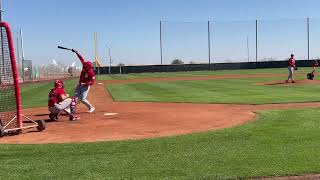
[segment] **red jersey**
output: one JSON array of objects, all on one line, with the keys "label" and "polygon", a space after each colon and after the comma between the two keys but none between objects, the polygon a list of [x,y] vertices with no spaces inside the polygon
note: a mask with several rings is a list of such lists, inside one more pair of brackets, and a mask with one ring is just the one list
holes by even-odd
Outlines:
[{"label": "red jersey", "polygon": [[84,70],[82,70],[81,73],[79,83],[85,83],[87,85],[92,85],[94,84],[95,76],[94,72],[92,69],[88,71]]},{"label": "red jersey", "polygon": [[313,69],[314,67],[318,67],[318,62],[316,61],[315,60],[312,64]]},{"label": "red jersey", "polygon": [[54,88],[52,89],[51,89],[48,95],[48,107],[53,107],[55,103],[63,102],[62,101],[62,95],[66,94],[65,93],[65,90],[62,88]]},{"label": "red jersey", "polygon": [[295,59],[291,57],[288,62],[288,66],[295,67]]},{"label": "red jersey", "polygon": [[[83,69],[81,72],[80,79],[79,78],[79,83],[83,83],[87,85],[92,85],[94,84],[95,76],[93,69],[87,70]],[[77,52],[76,53],[77,55],[83,65],[84,68],[86,62],[82,55]]]}]

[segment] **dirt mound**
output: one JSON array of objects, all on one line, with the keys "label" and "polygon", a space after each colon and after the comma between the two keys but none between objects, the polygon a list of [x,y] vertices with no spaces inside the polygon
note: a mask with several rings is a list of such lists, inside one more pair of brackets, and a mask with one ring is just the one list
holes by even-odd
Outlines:
[{"label": "dirt mound", "polygon": [[290,80],[289,83],[285,83],[287,82],[285,80],[281,81],[275,81],[267,82],[259,83],[255,83],[258,85],[283,85],[287,86],[298,85],[303,85],[316,84],[320,84],[320,81],[318,80],[310,80],[307,79],[303,80],[296,80],[295,83],[292,83]]}]

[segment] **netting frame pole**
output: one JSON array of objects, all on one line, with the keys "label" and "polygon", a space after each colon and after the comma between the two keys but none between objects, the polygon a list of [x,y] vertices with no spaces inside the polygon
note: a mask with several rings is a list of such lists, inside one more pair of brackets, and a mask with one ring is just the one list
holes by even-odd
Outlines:
[{"label": "netting frame pole", "polygon": [[12,71],[14,83],[15,89],[16,105],[17,115],[17,119],[19,128],[22,128],[23,124],[22,123],[22,107],[21,102],[20,89],[18,77],[18,71],[15,56],[13,40],[11,30],[8,24],[4,22],[0,22],[0,26],[5,28],[7,35],[8,40],[8,44],[10,52],[9,51],[11,61]]}]

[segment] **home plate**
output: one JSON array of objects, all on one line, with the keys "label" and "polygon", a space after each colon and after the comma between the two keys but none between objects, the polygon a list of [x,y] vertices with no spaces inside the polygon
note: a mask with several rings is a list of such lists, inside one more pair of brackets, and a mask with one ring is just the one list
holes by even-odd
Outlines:
[{"label": "home plate", "polygon": [[113,116],[119,114],[117,113],[106,113],[103,115],[108,116]]},{"label": "home plate", "polygon": [[99,83],[97,84],[102,85],[104,83]]}]

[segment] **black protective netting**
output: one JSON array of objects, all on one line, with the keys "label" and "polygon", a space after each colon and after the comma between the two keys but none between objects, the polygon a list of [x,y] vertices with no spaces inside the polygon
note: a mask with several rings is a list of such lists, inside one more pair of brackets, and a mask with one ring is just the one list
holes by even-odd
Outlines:
[{"label": "black protective netting", "polygon": [[[12,68],[12,64],[11,61],[7,35],[6,30],[4,27],[0,27],[1,28],[0,35],[0,119],[3,127],[4,126],[5,126],[15,117],[16,113],[16,104],[15,87]],[[10,125],[6,127],[6,129],[10,128],[14,128],[18,126],[17,120],[13,121]]]}]

